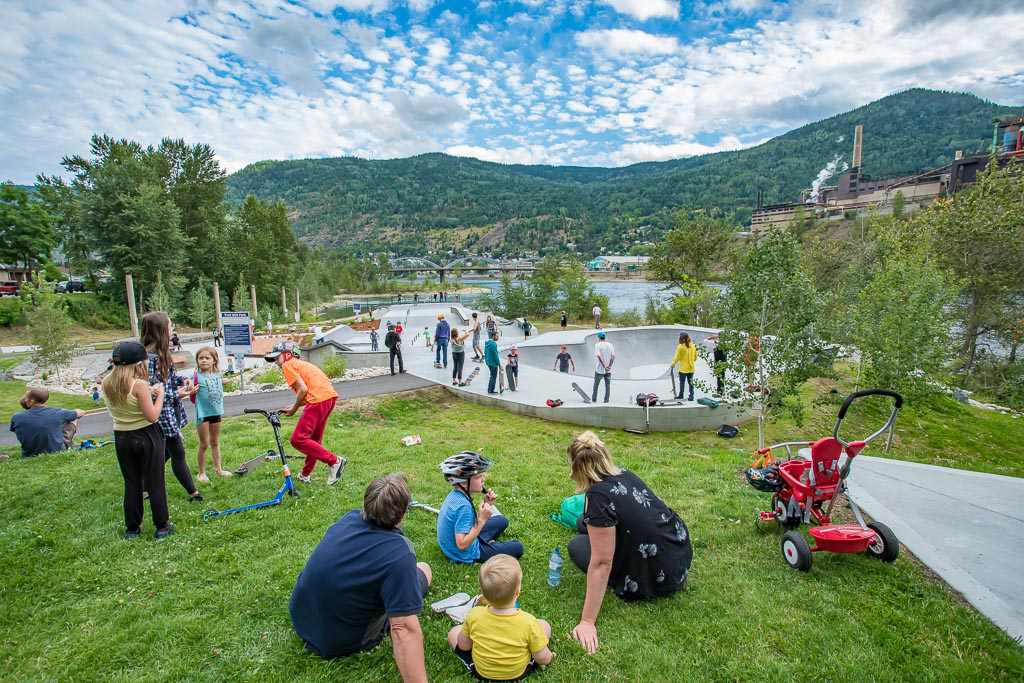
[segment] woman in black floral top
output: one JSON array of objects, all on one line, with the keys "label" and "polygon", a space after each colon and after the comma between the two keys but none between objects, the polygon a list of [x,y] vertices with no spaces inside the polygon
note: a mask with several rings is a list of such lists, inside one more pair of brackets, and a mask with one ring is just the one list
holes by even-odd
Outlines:
[{"label": "woman in black floral top", "polygon": [[583,534],[571,540],[567,547],[571,559],[587,576],[587,593],[580,622],[572,632],[588,652],[596,652],[598,645],[596,622],[607,585],[622,599],[628,601],[671,595],[684,586],[691,563],[692,553],[688,529],[680,517],[649,489],[639,477],[614,465],[604,444],[593,432],[587,431],[576,438],[568,449],[572,479],[586,495],[585,511],[577,522],[577,529]]}]

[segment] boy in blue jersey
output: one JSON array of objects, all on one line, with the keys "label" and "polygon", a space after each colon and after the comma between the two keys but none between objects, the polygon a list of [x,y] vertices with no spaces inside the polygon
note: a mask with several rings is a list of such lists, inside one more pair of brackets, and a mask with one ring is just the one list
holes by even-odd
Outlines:
[{"label": "boy in blue jersey", "polygon": [[[440,509],[437,530],[438,543],[445,555],[453,561],[463,563],[483,562],[498,554],[508,554],[518,559],[523,555],[524,547],[519,541],[495,541],[507,528],[509,523],[507,518],[499,513],[494,506],[497,494],[492,490],[483,491],[487,471],[493,463],[473,451],[464,451],[446,459],[439,467],[452,489]],[[474,510],[472,493],[484,493],[478,511]]]}]

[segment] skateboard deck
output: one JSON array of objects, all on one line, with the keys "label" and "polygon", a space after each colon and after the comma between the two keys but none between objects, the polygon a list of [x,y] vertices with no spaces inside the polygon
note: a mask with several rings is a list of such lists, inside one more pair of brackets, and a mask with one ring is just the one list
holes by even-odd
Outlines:
[{"label": "skateboard deck", "polygon": [[586,393],[577,383],[573,382],[571,387],[580,395],[584,402],[588,404],[591,403],[591,398]]},{"label": "skateboard deck", "polygon": [[508,382],[509,389],[516,392],[516,379],[514,373],[514,369],[512,366],[506,365],[505,371]]},{"label": "skateboard deck", "polygon": [[465,381],[465,386],[469,386],[474,378],[479,374],[479,368],[474,368],[468,376]]},{"label": "skateboard deck", "polygon": [[673,397],[679,396],[676,387],[676,375],[674,369],[670,369],[670,375],[672,386],[672,393]]}]

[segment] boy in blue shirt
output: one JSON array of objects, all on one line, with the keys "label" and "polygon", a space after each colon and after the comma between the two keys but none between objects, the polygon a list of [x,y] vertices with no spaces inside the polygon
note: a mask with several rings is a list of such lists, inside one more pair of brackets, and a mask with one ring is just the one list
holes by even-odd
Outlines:
[{"label": "boy in blue shirt", "polygon": [[508,554],[518,559],[523,555],[524,547],[519,541],[498,541],[494,540],[506,530],[509,523],[507,518],[499,513],[494,506],[497,494],[489,488],[484,495],[477,513],[474,508],[471,494],[484,492],[485,474],[493,462],[472,451],[464,451],[446,459],[439,467],[453,489],[446,498],[439,513],[437,532],[438,543],[446,556],[453,561],[463,563],[484,562],[497,554]]}]

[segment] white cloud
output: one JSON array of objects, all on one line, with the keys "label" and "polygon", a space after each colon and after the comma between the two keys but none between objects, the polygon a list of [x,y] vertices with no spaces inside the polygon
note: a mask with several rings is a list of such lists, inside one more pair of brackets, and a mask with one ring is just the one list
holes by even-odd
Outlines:
[{"label": "white cloud", "polygon": [[658,36],[638,30],[620,29],[608,29],[606,30],[590,30],[576,34],[576,41],[580,46],[594,49],[615,56],[630,54],[663,55],[676,53],[679,49],[679,44],[676,38],[669,36]]},{"label": "white cloud", "polygon": [[632,16],[640,20],[644,20],[657,17],[679,19],[679,1],[665,0],[599,0],[611,6],[618,12]]},{"label": "white cloud", "polygon": [[690,141],[679,142],[661,145],[654,143],[635,143],[625,144],[610,155],[610,159],[614,165],[627,165],[647,161],[659,161],[693,156],[722,151],[735,150],[760,144],[760,142],[745,144],[734,136],[725,136],[720,142],[714,145],[705,145]]}]

